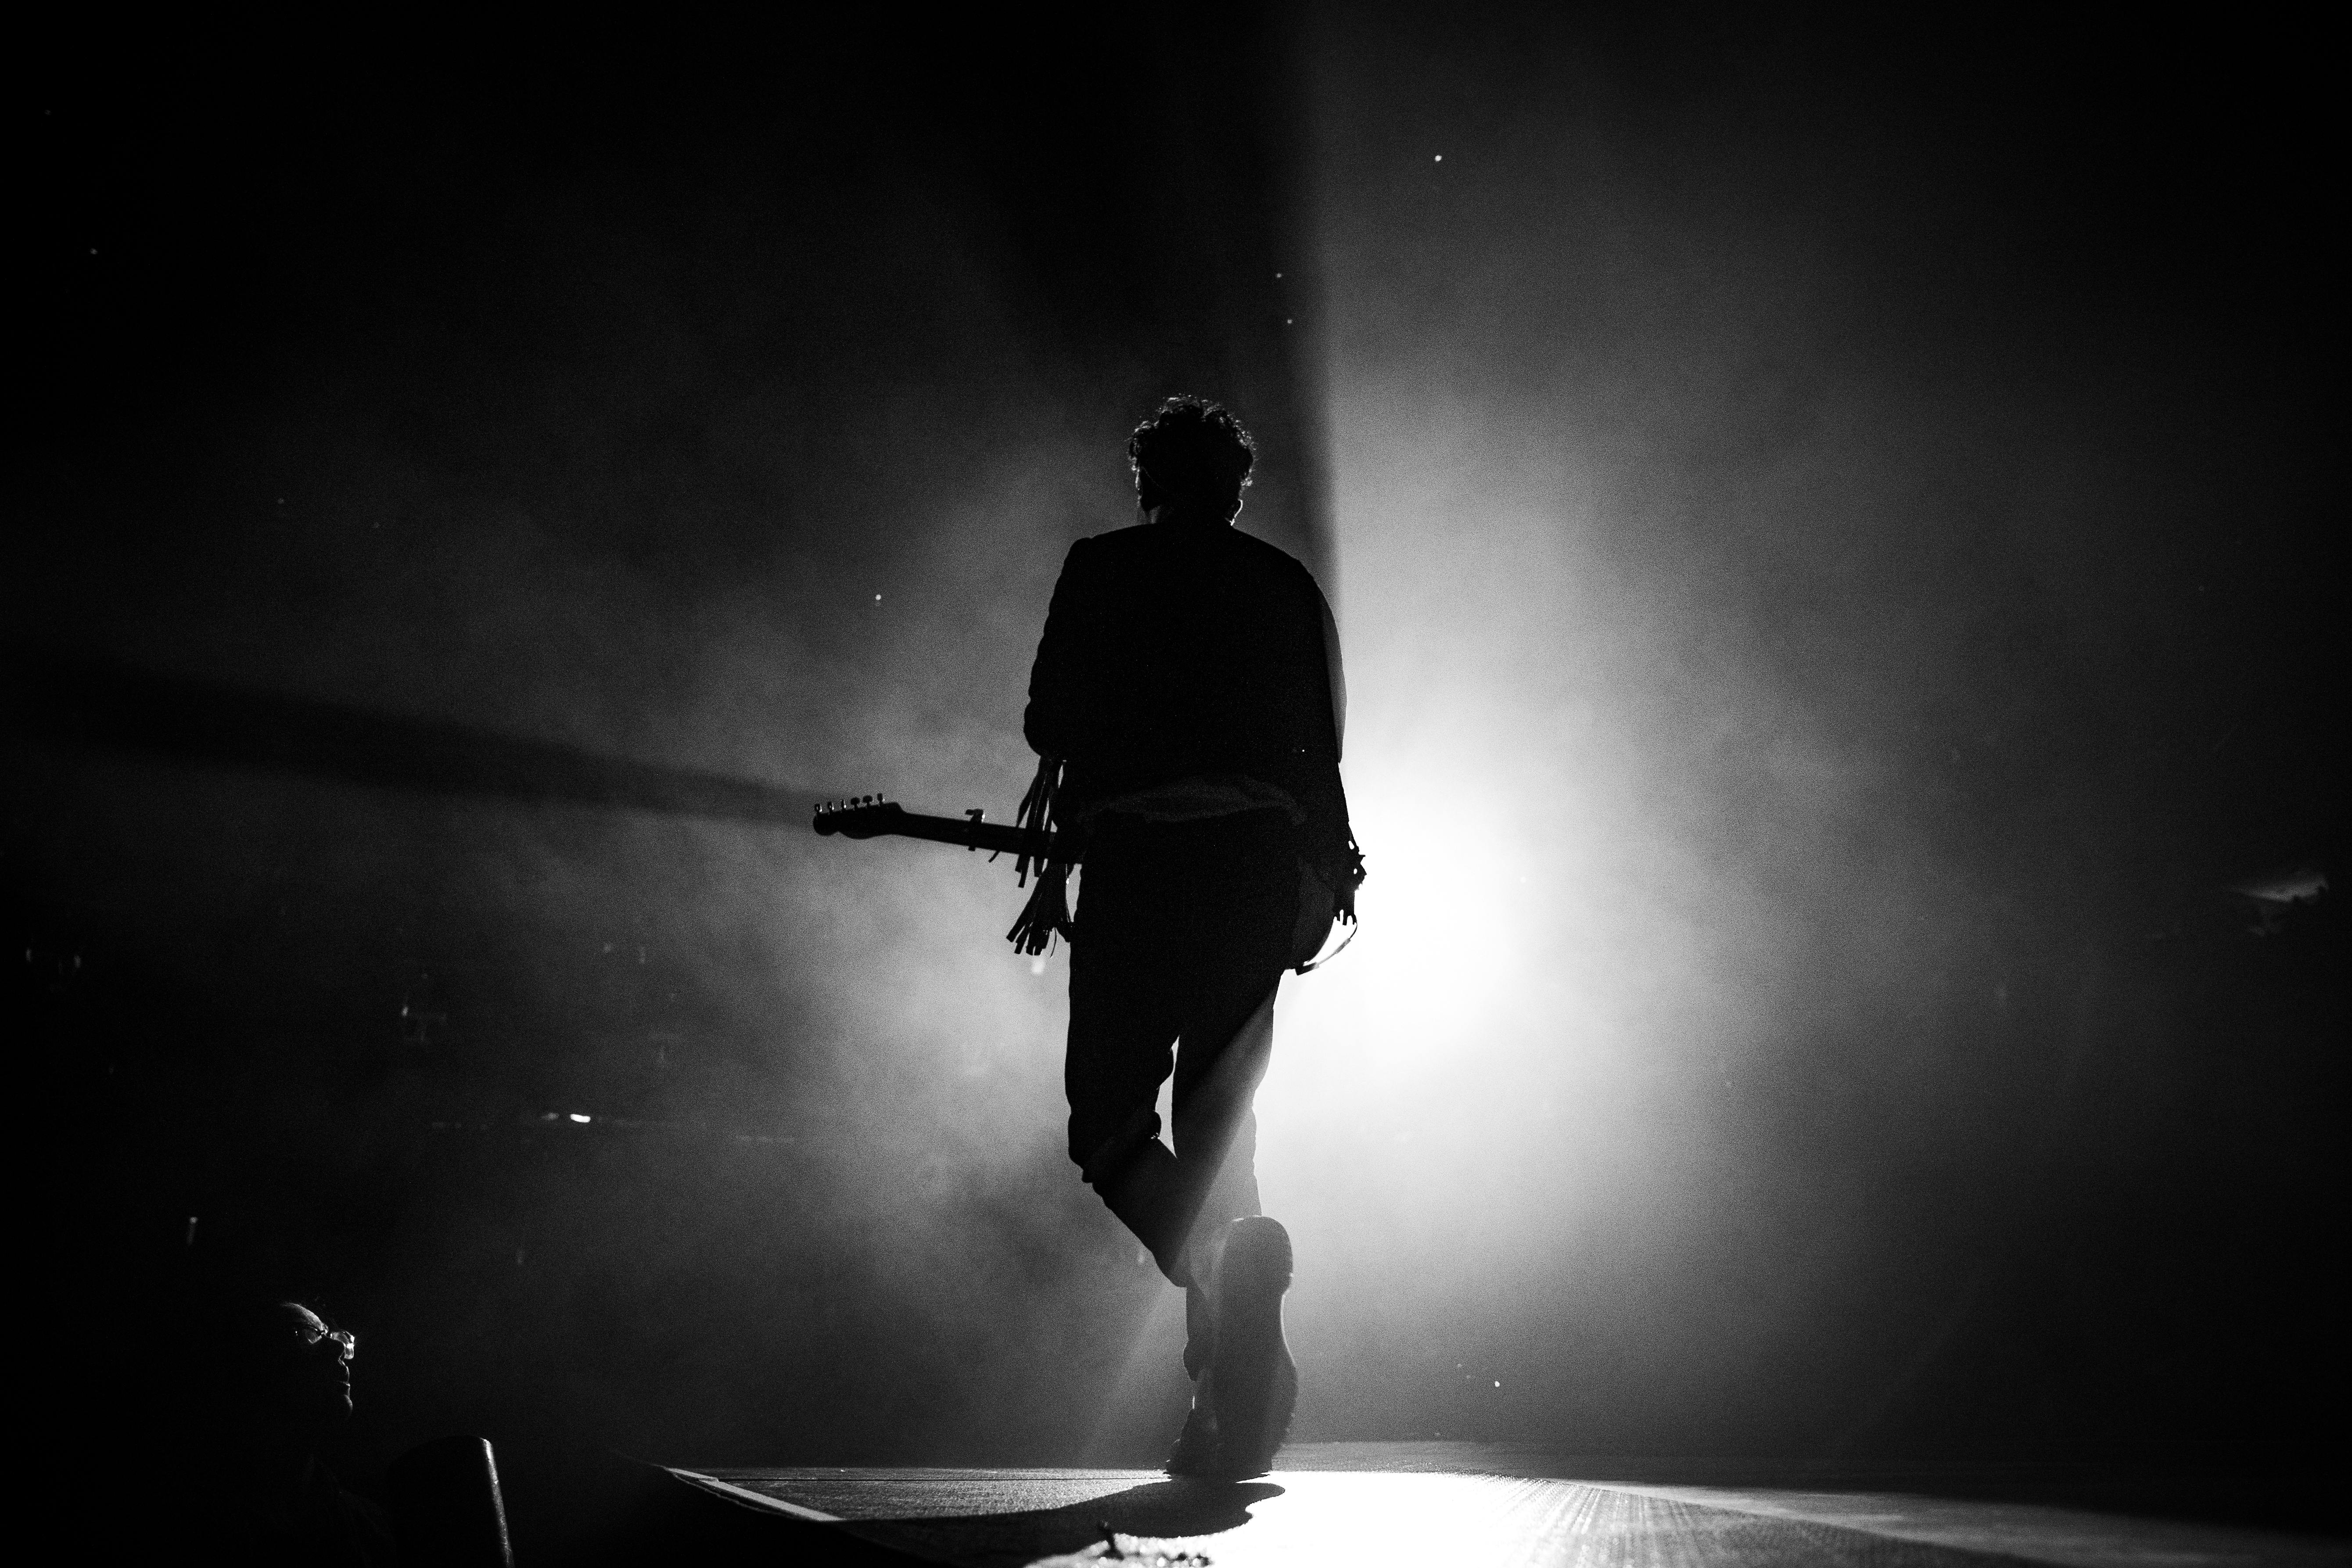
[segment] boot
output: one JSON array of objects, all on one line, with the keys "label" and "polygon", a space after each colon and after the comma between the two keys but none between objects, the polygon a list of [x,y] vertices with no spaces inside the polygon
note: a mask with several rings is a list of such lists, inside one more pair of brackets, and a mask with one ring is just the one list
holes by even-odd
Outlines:
[{"label": "boot", "polygon": [[1266,1473],[1288,1429],[1298,1393],[1297,1368],[1282,1331],[1282,1299],[1292,1280],[1293,1255],[1288,1234],[1278,1222],[1262,1215],[1238,1218],[1227,1228],[1210,1286],[1215,1328],[1205,1382],[1217,1436],[1217,1474],[1237,1479]]}]

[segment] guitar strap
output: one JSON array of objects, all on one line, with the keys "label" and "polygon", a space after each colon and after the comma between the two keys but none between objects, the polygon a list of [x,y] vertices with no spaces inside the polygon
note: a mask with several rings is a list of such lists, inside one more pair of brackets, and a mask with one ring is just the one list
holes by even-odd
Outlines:
[{"label": "guitar strap", "polygon": [[1310,973],[1335,959],[1351,944],[1361,929],[1360,921],[1350,918],[1346,922],[1348,929],[1347,934],[1336,948],[1311,960],[1296,966],[1292,973],[1301,975]]}]

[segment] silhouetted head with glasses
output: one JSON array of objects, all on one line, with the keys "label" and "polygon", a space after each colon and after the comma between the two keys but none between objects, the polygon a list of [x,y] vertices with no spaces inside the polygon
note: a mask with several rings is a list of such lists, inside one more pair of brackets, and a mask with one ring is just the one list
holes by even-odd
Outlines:
[{"label": "silhouetted head with glasses", "polygon": [[352,1365],[357,1345],[354,1334],[333,1328],[311,1307],[295,1300],[257,1298],[207,1304],[191,1316],[181,1348],[184,1391],[199,1423],[299,1442],[316,1441],[348,1417],[352,1408]]},{"label": "silhouetted head with glasses", "polygon": [[1181,395],[1168,398],[1133,431],[1127,444],[1139,506],[1150,521],[1162,524],[1219,528],[1230,524],[1240,511],[1255,459],[1255,443],[1233,413],[1206,399]]}]

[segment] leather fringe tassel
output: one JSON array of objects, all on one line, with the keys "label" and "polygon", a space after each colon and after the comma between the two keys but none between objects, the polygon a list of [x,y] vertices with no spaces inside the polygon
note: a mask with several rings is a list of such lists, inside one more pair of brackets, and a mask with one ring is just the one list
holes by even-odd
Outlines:
[{"label": "leather fringe tassel", "polygon": [[1067,866],[1057,861],[1042,864],[1037,873],[1035,886],[1026,905],[1006,937],[1023,954],[1034,956],[1046,953],[1056,933],[1066,940],[1074,935],[1066,892]]},{"label": "leather fringe tassel", "polygon": [[[1029,900],[1006,937],[1019,952],[1032,957],[1047,952],[1055,935],[1070,941],[1075,933],[1066,899],[1068,865],[1024,851],[1016,862],[1017,885],[1026,886],[1033,870],[1037,880]],[[1060,758],[1044,758],[1016,812],[1016,821],[1022,830],[1050,837],[1063,763]]]},{"label": "leather fringe tassel", "polygon": [[[1063,763],[1061,758],[1042,758],[1032,782],[1016,810],[1016,826],[1025,832],[1045,836],[1050,836]],[[1045,861],[1025,851],[1016,860],[1017,885],[1024,886],[1034,865],[1042,873]]]}]

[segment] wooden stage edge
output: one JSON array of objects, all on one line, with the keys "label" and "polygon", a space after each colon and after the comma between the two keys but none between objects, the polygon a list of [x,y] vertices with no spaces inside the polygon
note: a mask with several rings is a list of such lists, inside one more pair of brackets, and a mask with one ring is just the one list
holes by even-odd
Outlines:
[{"label": "wooden stage edge", "polygon": [[[2121,1472],[1927,1466],[1866,1471],[1720,1461],[1580,1460],[1530,1448],[1464,1443],[1294,1444],[1271,1476],[1239,1484],[1180,1481],[1146,1470],[661,1467],[670,1522],[643,1545],[670,1561],[769,1561],[856,1568],[925,1563],[967,1568],[1065,1568],[1129,1563],[1139,1568],[1379,1568],[1443,1564],[1468,1568],[1959,1568],[1963,1565],[2046,1564],[2070,1568],[2352,1568],[2352,1540],[2333,1534],[2195,1521],[2165,1506],[2134,1508]],[[2139,1486],[2181,1486],[2193,1481],[2141,1477]]]}]

